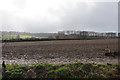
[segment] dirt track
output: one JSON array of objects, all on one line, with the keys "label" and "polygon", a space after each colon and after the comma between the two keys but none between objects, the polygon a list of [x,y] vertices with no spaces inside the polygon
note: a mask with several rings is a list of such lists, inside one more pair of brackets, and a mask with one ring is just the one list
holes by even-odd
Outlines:
[{"label": "dirt track", "polygon": [[11,63],[16,62],[19,64],[33,64],[45,62],[54,63],[56,64],[61,63],[75,62],[76,61],[96,63],[106,63],[110,62],[112,63],[116,63],[118,62],[117,57],[113,58],[114,57],[106,57],[104,56],[105,50],[103,50],[107,48],[107,47],[113,51],[118,51],[118,40],[116,39],[105,39],[101,40],[73,40],[55,41],[45,41],[27,42],[19,42],[3,43],[3,49],[2,54],[5,58],[7,61],[8,59],[7,63]]}]

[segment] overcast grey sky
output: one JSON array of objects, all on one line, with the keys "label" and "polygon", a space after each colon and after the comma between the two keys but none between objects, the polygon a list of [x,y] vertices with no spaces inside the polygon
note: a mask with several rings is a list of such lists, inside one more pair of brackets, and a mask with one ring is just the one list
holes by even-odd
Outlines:
[{"label": "overcast grey sky", "polygon": [[106,32],[104,31],[110,32],[108,31],[113,31],[117,32],[118,30],[118,0],[76,0],[3,0],[1,1],[0,2],[0,12],[1,18],[0,22],[2,22],[2,30],[9,31],[13,31],[38,32],[56,32],[60,30],[80,30],[95,31]]}]

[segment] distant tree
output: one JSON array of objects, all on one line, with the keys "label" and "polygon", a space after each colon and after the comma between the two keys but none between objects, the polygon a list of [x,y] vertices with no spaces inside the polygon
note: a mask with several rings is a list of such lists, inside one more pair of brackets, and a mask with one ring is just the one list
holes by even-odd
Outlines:
[{"label": "distant tree", "polygon": [[59,39],[59,36],[56,36],[56,39]]},{"label": "distant tree", "polygon": [[17,35],[17,39],[20,39],[20,35]]}]

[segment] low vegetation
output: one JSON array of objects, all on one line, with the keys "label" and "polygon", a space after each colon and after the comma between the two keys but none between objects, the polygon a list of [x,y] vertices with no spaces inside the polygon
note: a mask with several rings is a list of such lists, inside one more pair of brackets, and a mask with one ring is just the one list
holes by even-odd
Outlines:
[{"label": "low vegetation", "polygon": [[28,41],[37,41],[46,40],[48,38],[42,37],[37,37],[33,36],[19,35],[3,35],[2,37],[2,41],[5,42],[15,42]]},{"label": "low vegetation", "polygon": [[3,35],[2,38],[2,40],[13,40],[22,39],[26,39],[37,38],[41,38],[39,37],[30,36],[20,35]]},{"label": "low vegetation", "polygon": [[110,38],[114,39],[118,38],[116,35],[116,33],[104,33],[104,37],[102,32],[101,35],[98,33],[94,34],[94,32],[92,32],[92,37],[91,34],[89,32],[83,31],[79,31],[79,35],[77,32],[77,35],[75,30],[74,33],[71,33],[71,31],[67,31],[67,33],[65,32],[64,31],[59,33],[60,32],[56,33],[34,33],[20,32],[8,32],[4,31],[0,33],[0,40],[2,37],[2,41],[5,42],[15,42],[30,41],[44,41],[59,40],[86,40],[101,39],[112,39]]},{"label": "low vegetation", "polygon": [[77,78],[75,79],[82,78],[120,78],[120,64],[99,64],[87,63],[73,62],[75,63],[63,64],[51,64],[45,63],[33,65],[25,65],[11,64],[13,65],[7,64],[6,67],[6,71],[2,71],[3,73],[3,79],[10,78],[52,78],[56,79],[61,78]]}]

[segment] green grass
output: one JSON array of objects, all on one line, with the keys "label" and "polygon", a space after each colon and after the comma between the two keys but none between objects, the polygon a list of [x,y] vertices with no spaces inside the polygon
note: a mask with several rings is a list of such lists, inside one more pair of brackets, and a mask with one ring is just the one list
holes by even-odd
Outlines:
[{"label": "green grass", "polygon": [[[62,64],[53,64],[45,63],[33,65],[25,65],[11,64],[13,65],[7,64],[6,67],[7,65],[7,69],[4,73],[4,71],[2,71],[3,75],[2,75],[4,79],[7,78],[55,78],[53,79],[62,78],[76,78],[74,79],[83,78],[120,78],[120,64],[108,64],[110,65],[104,64],[96,64],[86,63],[74,62],[76,63]],[[31,71],[33,72],[30,72]]]},{"label": "green grass", "polygon": [[28,38],[32,38],[32,36],[28,36],[20,35],[20,38],[24,39]]},{"label": "green grass", "polygon": [[34,38],[38,38],[41,39],[46,37],[41,37],[29,36],[20,35],[21,40],[22,39],[27,39]]},{"label": "green grass", "polygon": [[[17,39],[17,35],[3,35],[2,38],[2,40],[6,40]],[[22,39],[26,39],[37,38],[41,38],[43,37],[38,37],[30,36],[20,35],[19,38]]]},{"label": "green grass", "polygon": [[5,40],[16,39],[17,35],[3,35],[2,38],[2,40]]}]

